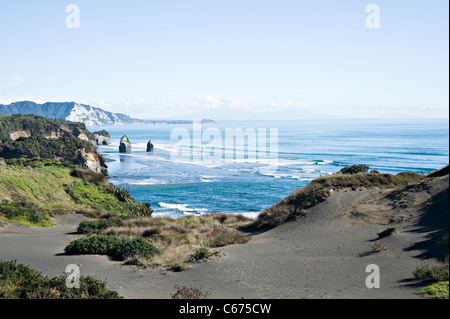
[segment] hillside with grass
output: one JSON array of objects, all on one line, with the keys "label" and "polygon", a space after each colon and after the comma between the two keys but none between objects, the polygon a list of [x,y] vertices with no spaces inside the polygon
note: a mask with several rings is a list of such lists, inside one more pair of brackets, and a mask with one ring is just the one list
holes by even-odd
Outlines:
[{"label": "hillside with grass", "polygon": [[17,159],[0,159],[0,223],[15,222],[30,226],[52,226],[51,216],[68,212],[78,212],[93,217],[108,213],[120,216],[151,216],[151,211],[149,206],[143,203],[137,203],[126,190],[120,189],[109,183],[103,174],[86,169],[68,162],[63,162],[55,160],[36,158],[30,159],[21,158]]}]

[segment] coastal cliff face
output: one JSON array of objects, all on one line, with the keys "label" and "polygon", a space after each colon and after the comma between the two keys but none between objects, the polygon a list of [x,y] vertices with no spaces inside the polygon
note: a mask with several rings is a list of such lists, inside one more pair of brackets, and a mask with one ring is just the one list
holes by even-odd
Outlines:
[{"label": "coastal cliff face", "polygon": [[105,161],[104,158],[95,151],[87,151],[83,148],[82,147],[79,151],[80,164],[96,172],[103,173],[101,174],[108,175],[107,166]]},{"label": "coastal cliff face", "polygon": [[86,167],[94,171],[107,175],[107,166],[102,156],[97,153],[95,145],[96,141],[95,135],[87,130],[83,123],[72,123],[60,120],[52,120],[37,116],[29,115],[24,116],[20,115],[13,116],[4,116],[0,117],[0,157],[7,158],[30,158],[37,157],[64,160]]}]

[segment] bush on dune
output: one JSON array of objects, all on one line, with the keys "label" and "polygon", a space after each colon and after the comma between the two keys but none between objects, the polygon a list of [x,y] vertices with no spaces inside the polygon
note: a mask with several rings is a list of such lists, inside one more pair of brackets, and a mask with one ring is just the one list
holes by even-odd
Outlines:
[{"label": "bush on dune", "polygon": [[77,233],[80,234],[89,234],[98,233],[105,229],[106,229],[110,227],[116,227],[123,226],[123,221],[119,219],[115,218],[108,218],[108,219],[84,221],[80,223],[77,229]]},{"label": "bush on dune", "polygon": [[143,238],[125,239],[119,239],[118,237],[111,235],[98,235],[89,237],[81,238],[71,242],[65,249],[65,253],[69,255],[86,254],[91,254],[106,255],[117,258],[120,260],[124,260],[131,257],[141,257],[147,259],[149,259],[156,255],[161,253],[161,251]]},{"label": "bush on dune", "polygon": [[117,292],[107,289],[106,283],[89,276],[80,276],[80,287],[75,289],[69,289],[66,285],[66,276],[48,277],[33,269],[26,265],[21,264],[14,260],[12,261],[0,261],[0,299],[117,299],[121,298]]}]

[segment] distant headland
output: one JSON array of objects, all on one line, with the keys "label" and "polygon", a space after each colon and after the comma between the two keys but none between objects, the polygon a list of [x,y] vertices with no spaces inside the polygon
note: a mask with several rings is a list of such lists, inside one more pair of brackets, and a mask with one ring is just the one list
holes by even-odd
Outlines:
[{"label": "distant headland", "polygon": [[[128,115],[120,113],[113,113],[100,108],[74,102],[49,102],[40,104],[30,101],[21,101],[5,105],[0,103],[0,115],[8,115],[21,114],[26,115],[31,114],[41,116],[48,118],[65,120],[73,122],[80,122],[88,126],[124,125],[164,124],[162,125],[173,124],[192,124],[193,120],[149,120],[132,118]],[[203,118],[202,123],[216,123],[212,120]]]}]

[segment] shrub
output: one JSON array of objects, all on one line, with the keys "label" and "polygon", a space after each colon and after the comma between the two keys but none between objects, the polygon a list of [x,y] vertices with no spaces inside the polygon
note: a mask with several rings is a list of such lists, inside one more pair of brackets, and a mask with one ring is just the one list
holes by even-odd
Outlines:
[{"label": "shrub", "polygon": [[189,260],[189,262],[198,262],[202,260],[204,260],[208,258],[213,254],[208,248],[204,247],[197,249],[194,253],[190,255]]},{"label": "shrub", "polygon": [[133,239],[126,239],[119,241],[115,250],[114,256],[122,260],[131,257],[142,257],[146,259],[149,259],[155,255],[162,252],[157,248],[142,238],[135,238]]},{"label": "shrub", "polygon": [[70,289],[66,287],[66,276],[52,277],[43,276],[42,274],[26,265],[21,264],[15,260],[11,261],[0,261],[0,299],[116,299],[121,298],[117,292],[106,289],[106,283],[91,277],[80,276],[80,288],[74,289]]},{"label": "shrub", "polygon": [[123,226],[123,221],[119,219],[116,219],[110,218],[108,219],[100,220],[88,221],[84,221],[80,223],[77,229],[77,233],[82,234],[89,234],[98,233],[107,228],[112,227],[118,227]]},{"label": "shrub", "polygon": [[108,235],[99,235],[96,236],[81,238],[71,242],[65,249],[65,253],[69,255],[87,254],[91,254],[108,255],[113,256],[120,239],[114,236]]},{"label": "shrub", "polygon": [[343,174],[349,174],[366,173],[369,171],[369,166],[362,164],[357,164],[359,165],[354,165],[347,167],[341,169],[340,172]]},{"label": "shrub", "polygon": [[179,272],[183,271],[187,268],[187,264],[183,262],[178,262],[180,263],[176,263],[171,266],[170,269],[171,270],[175,272]]},{"label": "shrub", "polygon": [[69,255],[88,254],[108,255],[109,256],[124,260],[131,257],[141,257],[147,259],[149,259],[155,255],[161,253],[161,251],[153,245],[142,238],[128,239],[120,239],[112,235],[96,235],[98,236],[85,237],[71,242],[65,249],[65,253]]},{"label": "shrub", "polygon": [[427,280],[433,282],[449,281],[449,264],[442,264],[440,265],[433,266],[421,265],[417,266],[413,274],[416,279],[423,280]]}]

